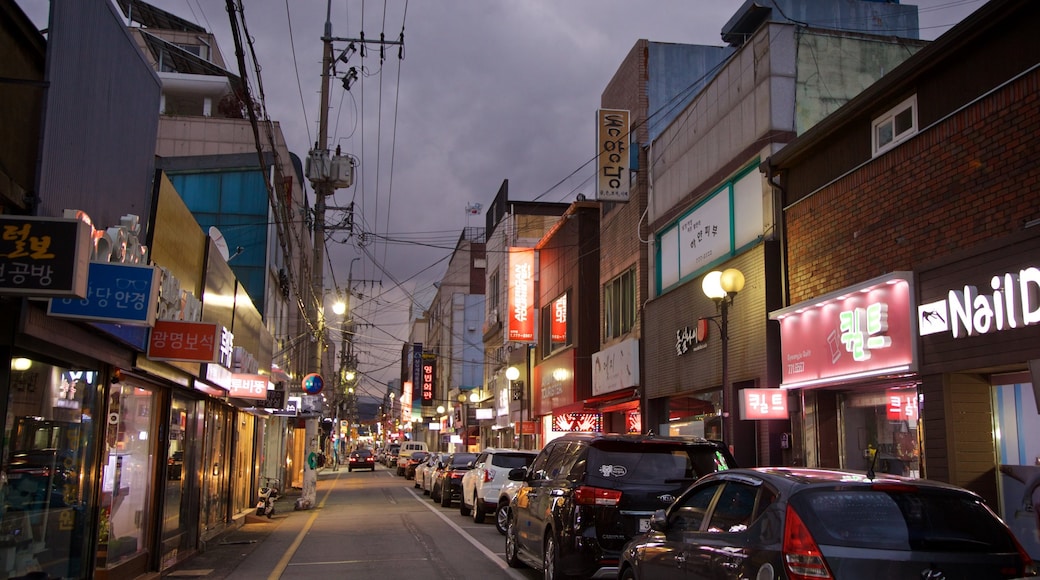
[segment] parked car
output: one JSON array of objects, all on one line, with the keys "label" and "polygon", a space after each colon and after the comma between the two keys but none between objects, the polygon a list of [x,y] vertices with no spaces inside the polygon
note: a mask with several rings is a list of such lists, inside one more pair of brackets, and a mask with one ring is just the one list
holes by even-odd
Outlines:
[{"label": "parked car", "polygon": [[8,509],[19,510],[38,510],[50,507],[62,507],[74,504],[79,489],[80,479],[75,453],[70,450],[61,450],[53,448],[31,450],[13,451],[6,469],[7,485],[5,489]]},{"label": "parked car", "polygon": [[429,495],[432,488],[433,476],[440,463],[443,453],[439,452],[431,452],[427,459],[424,463],[416,467],[415,486],[423,490],[424,495]]},{"label": "parked car", "polygon": [[418,451],[427,452],[427,446],[425,442],[417,441],[406,441],[400,444],[399,452],[397,460],[395,464],[397,476],[405,476],[406,468],[412,454]]},{"label": "parked car", "polygon": [[655,510],[667,507],[700,476],[735,467],[735,461],[721,442],[697,438],[591,433],[570,433],[547,443],[529,467],[510,470],[508,478],[523,481],[510,506],[511,513],[505,540],[506,560],[511,567],[530,566],[543,571],[546,577],[560,578],[572,575],[584,577],[607,577],[616,574],[621,551],[628,540],[649,529],[649,521]]},{"label": "parked car", "polygon": [[454,499],[461,497],[462,488],[461,481],[466,471],[471,470],[477,454],[466,452],[459,452],[450,454],[442,460],[440,466],[434,473],[430,496],[435,501],[439,502],[442,507],[450,507]]},{"label": "parked car", "polygon": [[625,580],[694,578],[867,579],[887,578],[1008,579],[1036,575],[1035,565],[1005,524],[974,493],[948,484],[893,475],[833,470],[776,467],[732,470],[708,475],[689,488],[670,507],[653,514],[650,531],[624,546],[618,578]]},{"label": "parked car", "polygon": [[399,444],[393,444],[388,447],[385,457],[384,461],[384,465],[389,468],[395,468],[399,454],[400,448]]},{"label": "parked car", "polygon": [[417,467],[427,459],[429,453],[425,451],[413,451],[407,458],[404,467],[404,472],[403,474],[406,479],[414,479]]},{"label": "parked car", "polygon": [[496,528],[503,537],[506,533],[511,515],[510,505],[517,492],[522,485],[520,481],[507,480],[503,485],[499,492],[499,498],[494,517]]},{"label": "parked car", "polygon": [[373,453],[368,449],[360,449],[350,452],[348,459],[348,473],[356,469],[368,469],[374,472],[376,462]]},{"label": "parked car", "polygon": [[487,514],[494,514],[498,508],[501,487],[508,481],[508,473],[510,469],[529,466],[537,454],[537,451],[526,450],[489,448],[479,453],[471,470],[465,473],[462,479],[462,490],[460,500],[460,514],[464,517],[472,515],[474,522],[483,523]]}]

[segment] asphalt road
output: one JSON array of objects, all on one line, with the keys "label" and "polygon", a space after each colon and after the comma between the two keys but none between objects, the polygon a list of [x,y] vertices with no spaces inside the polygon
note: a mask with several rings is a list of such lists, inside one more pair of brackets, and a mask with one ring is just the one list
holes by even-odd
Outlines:
[{"label": "asphalt road", "polygon": [[271,520],[249,516],[244,526],[207,547],[206,551],[162,576],[172,578],[201,577],[230,580],[344,578],[355,580],[482,580],[490,578],[536,579],[542,576],[531,569],[510,569],[504,559],[504,536],[498,533],[490,517],[482,525],[460,515],[457,501],[451,508],[443,508],[413,486],[413,481],[396,476],[394,472],[378,465],[375,471],[324,470],[319,473],[315,509],[293,512],[293,493],[278,502],[276,514]]}]

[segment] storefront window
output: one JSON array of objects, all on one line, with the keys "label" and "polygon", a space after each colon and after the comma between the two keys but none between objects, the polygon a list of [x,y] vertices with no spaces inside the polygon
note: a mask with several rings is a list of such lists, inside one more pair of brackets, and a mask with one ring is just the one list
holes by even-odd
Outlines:
[{"label": "storefront window", "polygon": [[197,409],[202,403],[175,395],[171,403],[166,457],[167,463],[163,505],[161,569],[165,569],[173,565],[194,548],[197,537],[199,505],[193,499],[197,491],[196,465],[200,447],[200,441],[196,417]]},{"label": "storefront window", "polygon": [[42,571],[49,577],[75,578],[89,576],[83,568],[88,559],[83,557],[89,537],[86,518],[91,502],[89,481],[94,477],[87,458],[92,457],[98,426],[103,423],[94,417],[100,374],[97,370],[75,370],[57,367],[21,358],[12,367],[10,385],[0,385],[0,391],[8,393],[3,454],[0,464],[0,578],[18,577],[33,571]]},{"label": "storefront window", "polygon": [[155,445],[157,396],[154,391],[146,388],[133,386],[124,382],[110,387],[105,443],[105,458],[102,468],[102,486],[101,511],[98,540],[98,567],[109,568],[147,551],[147,527],[150,521],[153,474],[155,469],[152,450]]},{"label": "storefront window", "polygon": [[845,469],[864,470],[872,469],[877,473],[885,473],[920,478],[920,451],[918,425],[919,411],[916,387],[892,387],[876,390],[844,392],[839,397],[842,427],[840,431],[843,445],[841,452]]},{"label": "storefront window", "polygon": [[1001,493],[1001,514],[1031,557],[1040,560],[1040,410],[1035,397],[1036,391],[1032,383],[1023,381],[997,385],[994,389],[994,403],[995,419],[999,435],[999,478]]},{"label": "storefront window", "polygon": [[686,397],[672,397],[669,403],[669,423],[660,426],[660,434],[672,436],[696,436],[714,440],[722,440],[722,425],[721,421],[722,403],[722,389],[698,392]]}]

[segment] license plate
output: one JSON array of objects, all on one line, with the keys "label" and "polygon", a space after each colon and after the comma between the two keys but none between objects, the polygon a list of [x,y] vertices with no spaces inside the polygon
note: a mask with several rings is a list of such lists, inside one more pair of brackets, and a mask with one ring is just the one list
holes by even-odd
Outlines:
[{"label": "license plate", "polygon": [[650,518],[640,518],[638,522],[638,531],[641,533],[646,532],[650,530]]}]

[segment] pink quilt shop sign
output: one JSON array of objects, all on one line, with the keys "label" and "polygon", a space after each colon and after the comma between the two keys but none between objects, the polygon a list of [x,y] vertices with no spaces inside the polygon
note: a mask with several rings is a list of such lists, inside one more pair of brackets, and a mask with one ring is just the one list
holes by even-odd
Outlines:
[{"label": "pink quilt shop sign", "polygon": [[893,272],[885,276],[771,313],[770,318],[780,321],[781,328],[782,378],[784,388],[806,388],[876,376],[906,373],[915,370],[913,319],[911,315],[912,272]]}]

